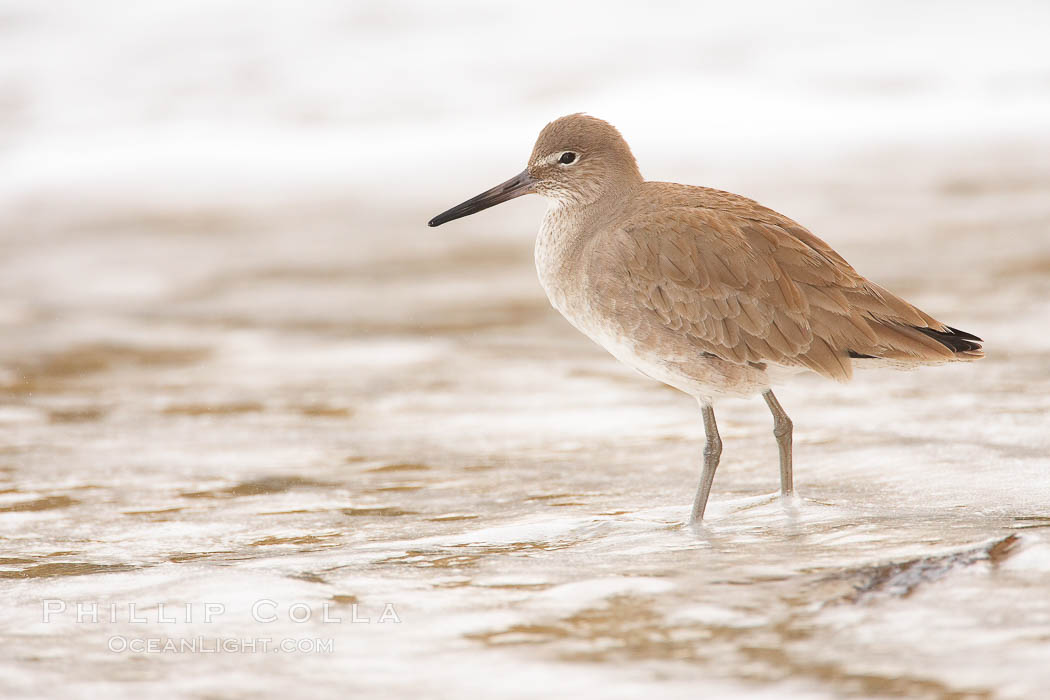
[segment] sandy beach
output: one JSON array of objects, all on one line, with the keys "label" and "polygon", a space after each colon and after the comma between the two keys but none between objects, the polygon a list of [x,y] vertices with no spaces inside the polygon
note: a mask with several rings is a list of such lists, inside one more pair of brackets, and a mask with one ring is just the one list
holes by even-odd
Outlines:
[{"label": "sandy beach", "polygon": [[[313,697],[825,697],[1039,698],[1050,683],[1050,479],[1050,55],[1041,34],[1049,13],[1034,4],[935,26],[950,5],[931,4],[902,26],[903,2],[864,16],[815,5],[803,17],[767,5],[687,15],[676,24],[669,6],[628,22],[627,10],[610,10],[579,34],[543,33],[542,12],[333,3],[259,11],[245,4],[0,4],[0,34],[13,59],[0,77],[0,380],[0,686],[5,697],[255,697],[308,693]],[[545,204],[530,197],[433,231],[430,216],[518,172],[545,121],[581,108],[619,125],[647,176],[738,191],[801,221],[866,275],[940,318],[985,339],[985,360],[912,372],[861,372],[848,386],[808,377],[777,391],[795,423],[797,503],[780,503],[770,418],[760,399],[718,405],[724,453],[703,529],[686,527],[704,434],[693,400],[622,367],[552,310],[536,280],[531,248]],[[672,69],[621,58],[626,50],[653,52]]]}]

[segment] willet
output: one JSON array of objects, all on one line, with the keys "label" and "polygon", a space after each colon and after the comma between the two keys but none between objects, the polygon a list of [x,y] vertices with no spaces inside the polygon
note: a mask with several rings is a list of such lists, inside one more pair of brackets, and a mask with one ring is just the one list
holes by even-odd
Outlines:
[{"label": "willet", "polygon": [[857,273],[832,247],[792,220],[745,197],[709,188],[644,180],[625,140],[611,124],[590,116],[574,114],[553,121],[541,131],[524,172],[433,218],[428,226],[439,225],[528,193],[542,194],[550,203],[536,242],[535,259],[541,284],[553,306],[575,327],[633,369],[693,396],[700,404],[706,438],[700,482],[691,512],[693,522],[703,517],[722,447],[712,405],[717,397],[762,395],[773,416],[773,432],[779,448],[781,495],[792,494],[792,423],[770,388],[794,373],[811,371],[838,381],[850,380],[854,364],[904,368],[984,357],[980,338],[944,324]]}]

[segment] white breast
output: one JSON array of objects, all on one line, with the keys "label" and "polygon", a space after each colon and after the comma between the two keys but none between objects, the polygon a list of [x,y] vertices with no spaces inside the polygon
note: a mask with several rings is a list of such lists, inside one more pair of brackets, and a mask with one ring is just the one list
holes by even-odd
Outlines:
[{"label": "white breast", "polygon": [[725,395],[748,395],[768,387],[763,373],[752,368],[735,366],[702,358],[700,354],[672,358],[667,356],[666,348],[659,352],[640,346],[636,339],[623,336],[618,330],[619,326],[604,316],[600,305],[591,303],[587,288],[586,267],[580,257],[582,241],[568,212],[556,204],[552,204],[545,217],[536,241],[535,258],[539,281],[552,305],[579,331],[601,346],[621,362],[650,378],[671,386],[693,396],[709,398]]},{"label": "white breast", "polygon": [[582,331],[572,316],[570,304],[579,289],[579,280],[574,279],[571,263],[574,246],[579,240],[579,236],[574,234],[571,217],[566,208],[556,201],[552,200],[544,218],[535,245],[535,262],[540,283],[553,306]]},{"label": "white breast", "polygon": [[535,246],[535,259],[539,280],[551,304],[579,331],[604,348],[623,363],[656,380],[674,385],[673,378],[657,360],[640,354],[633,339],[623,337],[615,331],[615,325],[605,318],[598,307],[588,302],[586,272],[578,256],[581,238],[574,229],[574,222],[567,210],[556,203],[551,204],[543,221]]}]

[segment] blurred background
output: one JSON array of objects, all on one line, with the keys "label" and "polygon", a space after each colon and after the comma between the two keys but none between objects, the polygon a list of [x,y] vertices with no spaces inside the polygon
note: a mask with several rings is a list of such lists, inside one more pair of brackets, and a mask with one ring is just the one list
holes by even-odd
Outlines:
[{"label": "blurred background", "polygon": [[[42,2],[5,0],[0,2],[0,566],[9,693],[134,693],[281,692],[310,679],[316,693],[412,695],[423,674],[447,697],[497,690],[509,698],[554,685],[582,697],[759,693],[775,682],[778,696],[1031,697],[1049,681],[1050,596],[1046,596],[1050,382],[1045,330],[1050,321],[1050,5],[1041,2],[693,3],[528,2]],[[613,122],[629,140],[646,178],[706,185],[745,194],[803,223],[865,274],[950,324],[986,338],[988,358],[977,365],[861,376],[847,388],[813,379],[779,394],[795,422],[801,513],[789,514],[764,495],[776,490],[775,448],[762,402],[729,402],[718,408],[725,450],[704,536],[682,528],[695,485],[702,432],[693,402],[618,365],[552,311],[535,279],[531,249],[545,203],[527,197],[434,231],[428,218],[522,170],[538,131],[551,119],[580,110]],[[42,598],[247,605],[262,593],[281,602],[398,604],[401,628],[309,626],[312,637],[336,636],[335,656],[136,656],[106,648],[117,627],[39,623]],[[258,624],[232,616],[211,635],[258,637]],[[873,590],[860,606],[841,591]]]}]

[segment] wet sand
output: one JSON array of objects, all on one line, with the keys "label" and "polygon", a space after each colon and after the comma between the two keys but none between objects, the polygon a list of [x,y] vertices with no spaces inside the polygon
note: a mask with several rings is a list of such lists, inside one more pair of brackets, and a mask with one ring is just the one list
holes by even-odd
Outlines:
[{"label": "wet sand", "polygon": [[[959,179],[960,162],[933,153],[905,176],[884,156],[853,156],[826,173],[788,183],[757,179],[751,188],[807,222],[864,272],[951,323],[985,337],[989,356],[981,363],[908,372],[861,373],[850,386],[806,379],[780,392],[796,423],[798,502],[778,502],[775,446],[761,401],[727,401],[719,407],[725,450],[706,525],[696,532],[686,526],[703,432],[691,400],[621,368],[549,309],[530,267],[535,204],[511,208],[440,237],[423,230],[427,210],[375,210],[319,203],[311,213],[80,211],[9,213],[2,266],[4,338],[0,455],[6,686],[16,694],[134,694],[159,690],[200,697],[218,676],[233,695],[292,691],[305,682],[322,695],[352,691],[411,697],[423,681],[435,697],[485,692],[524,698],[541,686],[590,697],[724,693],[788,696],[1035,697],[1050,679],[1048,434],[1050,383],[1044,339],[1050,287],[1050,176],[1039,159],[1006,149],[989,164],[1011,158],[1010,177],[962,152],[973,179]],[[332,652],[137,653],[111,650],[120,640],[197,638],[332,640]],[[98,603],[102,619],[77,622],[76,602]],[[257,601],[272,601],[273,622],[252,618]],[[65,601],[68,608],[43,622],[44,601]],[[224,605],[222,615],[203,623],[205,604]],[[378,622],[389,603],[399,621]]]},{"label": "wet sand", "polygon": [[[481,13],[385,3],[291,3],[271,15],[239,2],[150,6],[14,3],[0,9],[8,70],[0,73],[0,644],[0,693],[5,697],[487,697],[1040,698],[1050,684],[1050,147],[1044,133],[1050,93],[1041,18],[967,10],[945,24],[942,5],[887,4],[879,12],[820,5],[818,22],[771,2],[757,24],[749,11],[693,9],[668,26],[658,8],[635,18],[596,2],[598,29],[570,37],[542,32],[543,14],[508,5]],[[808,377],[777,392],[795,424],[796,502],[781,504],[771,419],[761,399],[717,405],[724,452],[703,528],[687,527],[704,434],[694,402],[619,365],[551,310],[536,280],[531,251],[544,203],[523,199],[436,231],[424,225],[432,215],[518,171],[543,120],[583,108],[623,128],[648,177],[733,189],[803,222],[864,273],[942,320],[986,339],[987,358],[971,365],[861,373],[847,386]],[[556,5],[576,28],[588,9]],[[628,50],[654,56],[652,64],[628,65]]]}]

